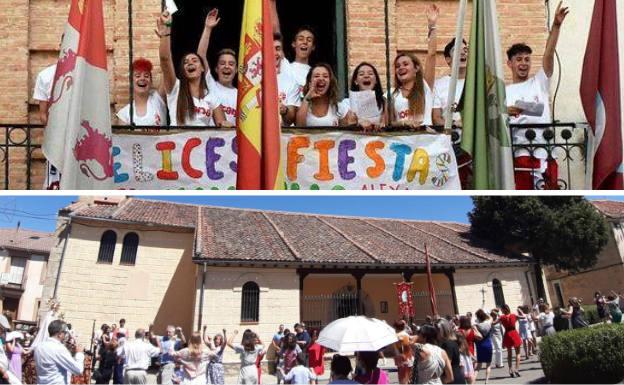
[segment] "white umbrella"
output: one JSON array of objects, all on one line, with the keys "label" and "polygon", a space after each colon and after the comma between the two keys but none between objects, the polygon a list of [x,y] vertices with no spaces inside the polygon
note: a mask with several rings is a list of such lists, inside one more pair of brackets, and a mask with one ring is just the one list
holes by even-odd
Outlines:
[{"label": "white umbrella", "polygon": [[363,316],[351,316],[345,318],[339,319],[328,324],[320,333],[317,342],[321,345],[339,352],[372,351],[376,351],[397,341],[398,340],[394,329],[385,322],[380,320]]}]

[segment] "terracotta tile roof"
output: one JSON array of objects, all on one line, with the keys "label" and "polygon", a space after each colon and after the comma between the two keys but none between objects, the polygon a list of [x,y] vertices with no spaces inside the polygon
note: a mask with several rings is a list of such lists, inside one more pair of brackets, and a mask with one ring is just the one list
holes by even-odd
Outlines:
[{"label": "terracotta tile roof", "polygon": [[73,214],[84,217],[120,220],[139,223],[148,223],[195,228],[195,259],[215,263],[241,263],[253,261],[265,263],[360,265],[377,265],[395,266],[425,265],[424,243],[427,243],[432,264],[462,266],[525,264],[531,261],[523,257],[508,255],[491,249],[485,244],[471,237],[468,225],[448,222],[427,222],[304,214],[190,205],[130,198],[124,201],[119,206],[93,205],[77,209]]},{"label": "terracotta tile roof", "polygon": [[34,231],[23,229],[16,230],[15,228],[0,228],[0,249],[4,248],[31,252],[34,253],[49,254],[55,243],[54,233],[50,233]]},{"label": "terracotta tile roof", "polygon": [[591,203],[607,217],[616,219],[620,218],[624,218],[624,202],[616,201],[599,200],[591,201]]},{"label": "terracotta tile roof", "polygon": [[144,200],[139,200],[132,198],[124,199],[119,205],[112,204],[84,203],[67,207],[66,210],[72,206],[71,215],[75,217],[107,219],[116,221],[133,222],[166,226],[177,227],[195,228],[197,216],[197,206],[193,205],[164,203],[163,202]]}]

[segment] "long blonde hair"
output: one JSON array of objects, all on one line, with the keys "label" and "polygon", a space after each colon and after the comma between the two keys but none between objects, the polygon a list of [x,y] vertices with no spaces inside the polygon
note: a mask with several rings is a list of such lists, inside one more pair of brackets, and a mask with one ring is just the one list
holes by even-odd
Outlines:
[{"label": "long blonde hair", "polygon": [[395,73],[394,77],[395,83],[395,90],[393,96],[397,96],[400,91],[401,84],[396,71],[396,66],[399,59],[403,57],[409,58],[412,62],[414,66],[418,68],[414,85],[407,96],[410,114],[414,117],[421,115],[424,115],[425,109],[425,95],[423,71],[423,67],[419,59],[415,55],[408,53],[400,53],[395,59],[394,63],[395,65]]},{"label": "long blonde hair", "polygon": [[196,358],[201,356],[203,352],[204,348],[204,346],[200,332],[194,332],[190,338],[188,345],[189,355]]}]

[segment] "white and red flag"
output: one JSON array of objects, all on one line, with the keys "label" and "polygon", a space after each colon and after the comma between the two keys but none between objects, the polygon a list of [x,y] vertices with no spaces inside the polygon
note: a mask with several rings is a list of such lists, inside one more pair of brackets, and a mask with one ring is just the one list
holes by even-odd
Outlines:
[{"label": "white and red flag", "polygon": [[49,116],[43,146],[44,155],[62,174],[60,189],[112,189],[113,182],[112,140],[107,63],[102,0],[72,0],[68,21],[61,46],[61,51],[54,79],[49,107]]},{"label": "white and red flag", "polygon": [[593,133],[593,152],[588,153],[590,164],[593,160],[593,177],[591,183],[592,188],[596,190],[620,190],[624,188],[623,167],[621,88],[616,0],[596,0],[595,4],[584,62],[580,91],[584,111]]}]

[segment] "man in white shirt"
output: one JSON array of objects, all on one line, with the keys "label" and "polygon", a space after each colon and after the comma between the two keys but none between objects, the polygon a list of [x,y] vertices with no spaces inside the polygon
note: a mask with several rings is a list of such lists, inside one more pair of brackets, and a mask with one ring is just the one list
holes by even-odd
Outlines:
[{"label": "man in white shirt", "polygon": [[38,384],[68,384],[70,379],[70,375],[78,375],[82,373],[84,368],[84,356],[82,346],[76,344],[75,351],[75,357],[73,357],[63,342],[69,335],[69,330],[65,322],[58,320],[53,320],[48,327],[48,332],[50,337],[35,348],[34,354]]},{"label": "man in white shirt", "polygon": [[278,33],[274,33],[274,41],[276,68],[278,85],[279,109],[283,126],[290,126],[295,122],[296,114],[296,110],[301,104],[301,94],[299,85],[285,69],[285,63],[283,47],[282,36]]},{"label": "man in white shirt", "polygon": [[[514,82],[506,87],[506,95],[511,124],[548,124],[552,123],[550,103],[550,79],[553,75],[555,52],[560,33],[561,25],[570,11],[560,3],[556,9],[553,25],[547,41],[541,68],[534,77],[530,77],[532,64],[531,59],[532,49],[524,44],[515,44],[507,51],[508,65],[512,72]],[[558,172],[556,160],[544,148],[536,147],[532,154],[523,149],[514,151],[516,173],[515,174],[516,186],[517,190],[531,190],[537,188],[536,184],[540,179],[544,180],[546,189],[557,189]],[[525,137],[526,129],[514,129],[512,133],[514,144],[522,144],[543,145],[548,143],[543,137],[543,130],[535,130],[536,136],[534,140],[530,141]]]},{"label": "man in white shirt", "polygon": [[[295,58],[293,62],[289,62],[287,59],[283,58],[282,63],[282,71],[287,70],[290,75],[299,85],[301,91],[305,85],[307,76],[311,68],[310,63],[310,58],[315,49],[316,38],[313,29],[308,26],[303,26],[298,28],[293,38],[291,45],[295,52]],[[281,35],[281,28],[277,9],[276,0],[271,0],[272,20],[274,33],[278,33]]]},{"label": "man in white shirt", "polygon": [[[434,90],[433,119],[433,124],[441,126],[445,124],[445,118],[448,107],[448,94],[451,77],[450,75],[445,75],[435,81]],[[453,112],[453,123],[457,126],[461,126],[461,114],[455,111],[463,92],[466,74],[468,53],[468,46],[464,39],[461,46],[460,63],[454,105],[452,106]],[[445,60],[449,67],[452,67],[452,59],[455,47],[455,39],[453,39],[445,46],[444,53]]]},{"label": "man in white shirt", "polygon": [[[52,92],[53,81],[56,70],[56,63],[47,67],[38,74],[33,93],[33,99],[38,102],[39,108],[38,116],[40,121],[44,126],[47,125],[48,117],[49,100]],[[47,171],[46,176],[46,180],[44,184],[44,189],[58,189],[60,185],[60,174],[56,168],[48,162],[46,162],[46,167]]]},{"label": "man in white shirt", "polygon": [[145,341],[145,330],[141,328],[136,330],[135,335],[135,340],[125,342],[117,351],[118,356],[125,358],[124,373],[124,384],[143,384],[147,383],[147,374],[146,372],[149,367],[151,362],[151,358],[158,357],[162,353],[160,349]]}]

